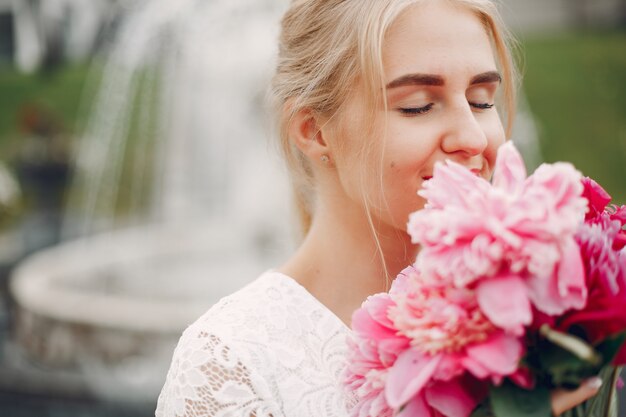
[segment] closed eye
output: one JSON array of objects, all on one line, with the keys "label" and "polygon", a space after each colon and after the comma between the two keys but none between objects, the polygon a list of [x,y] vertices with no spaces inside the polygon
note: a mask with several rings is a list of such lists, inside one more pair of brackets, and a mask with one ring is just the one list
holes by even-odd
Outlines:
[{"label": "closed eye", "polygon": [[434,104],[435,103],[429,103],[428,105],[421,107],[399,108],[398,110],[404,115],[410,115],[423,114],[429,111],[433,108]]},{"label": "closed eye", "polygon": [[484,103],[467,102],[471,105],[469,106],[471,106],[478,109],[490,109],[494,107],[494,104]]}]

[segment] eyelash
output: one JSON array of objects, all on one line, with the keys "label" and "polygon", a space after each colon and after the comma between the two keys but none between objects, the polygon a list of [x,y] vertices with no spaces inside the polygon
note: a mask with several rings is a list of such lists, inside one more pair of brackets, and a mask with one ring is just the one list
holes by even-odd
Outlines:
[{"label": "eyelash", "polygon": [[423,107],[409,108],[401,108],[399,109],[402,114],[407,115],[423,114],[431,110],[434,105],[434,103],[429,103],[429,104]]},{"label": "eyelash", "polygon": [[[426,113],[431,110],[435,103],[430,103],[424,107],[410,108],[400,108],[399,110],[402,114],[407,115],[411,115],[422,114]],[[490,109],[494,107],[494,104],[482,103],[468,102],[469,105],[477,109],[484,110]]]},{"label": "eyelash", "polygon": [[494,104],[482,103],[467,102],[473,107],[479,109],[490,109],[494,107]]}]

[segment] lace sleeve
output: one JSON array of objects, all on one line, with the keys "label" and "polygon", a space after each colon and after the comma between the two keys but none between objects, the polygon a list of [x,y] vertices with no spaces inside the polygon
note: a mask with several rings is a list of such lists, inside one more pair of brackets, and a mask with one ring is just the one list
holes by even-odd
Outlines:
[{"label": "lace sleeve", "polygon": [[194,330],[193,326],[183,334],[175,351],[171,366],[157,404],[156,417],[283,417],[271,395],[265,380],[256,372],[244,363],[242,356],[237,353],[235,347],[223,338],[205,331]]}]

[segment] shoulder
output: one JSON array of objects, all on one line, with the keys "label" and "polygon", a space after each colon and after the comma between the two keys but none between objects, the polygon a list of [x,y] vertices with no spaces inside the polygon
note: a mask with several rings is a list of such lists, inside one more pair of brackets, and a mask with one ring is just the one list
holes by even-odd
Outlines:
[{"label": "shoulder", "polygon": [[185,330],[183,338],[194,337],[194,335],[209,333],[216,334],[229,339],[241,339],[249,336],[260,337],[267,326],[277,326],[293,311],[293,307],[298,303],[297,285],[288,278],[276,272],[268,271],[249,284],[234,293],[223,298],[219,301]]},{"label": "shoulder", "polygon": [[304,352],[314,352],[321,349],[325,352],[332,347],[333,351],[344,349],[348,329],[339,319],[316,299],[303,287],[293,279],[278,272],[268,271],[240,290],[222,299],[186,329],[178,345],[197,344],[199,339],[218,337],[236,347],[242,359],[274,376],[276,370],[285,366],[289,367],[310,358],[310,354],[305,356]]},{"label": "shoulder", "polygon": [[258,372],[266,378],[275,379],[276,373],[286,361],[300,363],[303,359],[303,353],[315,341],[328,338],[333,332],[337,332],[337,323],[324,307],[293,279],[277,272],[268,271],[238,291],[221,299],[184,331],[174,354],[175,358],[185,351],[222,351],[226,349],[252,371]]},{"label": "shoulder", "polygon": [[[293,279],[276,272],[267,272],[240,290],[222,299],[185,330],[178,344],[160,401],[164,405],[178,404],[179,409],[185,408],[181,398],[188,404],[202,403],[204,407],[208,402],[221,404],[219,410],[236,411],[241,415],[242,407],[254,406],[252,415],[265,416],[270,409],[273,417],[281,415],[298,416],[344,416],[345,401],[339,384],[346,346],[347,327],[333,314]],[[193,400],[188,396],[202,393],[200,400]],[[329,414],[329,408],[337,411]],[[170,414],[156,414],[160,417]]]},{"label": "shoulder", "polygon": [[[246,332],[252,323],[255,314],[262,312],[270,297],[267,293],[273,282],[264,274],[255,281],[238,291],[222,299],[184,331],[175,350],[165,384],[159,398],[156,416],[162,417],[208,415],[213,416],[225,416],[240,415],[277,416],[281,415],[272,391],[268,385],[263,367],[250,353],[254,351],[248,344],[259,344],[261,331]],[[246,337],[250,343],[243,343],[241,337]],[[205,410],[203,414],[198,411]]]},{"label": "shoulder", "polygon": [[238,345],[244,351],[246,347],[256,352],[261,347],[266,347],[278,352],[286,345],[311,347],[318,341],[336,337],[343,343],[348,330],[338,318],[316,299],[303,287],[292,278],[278,272],[268,271],[240,290],[220,300],[186,330],[185,337],[201,334],[216,334]]}]

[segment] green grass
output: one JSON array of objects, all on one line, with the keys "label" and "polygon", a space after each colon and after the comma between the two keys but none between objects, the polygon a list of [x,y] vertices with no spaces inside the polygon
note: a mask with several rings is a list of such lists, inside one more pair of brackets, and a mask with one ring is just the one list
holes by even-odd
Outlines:
[{"label": "green grass", "polygon": [[0,159],[6,159],[8,152],[18,146],[20,137],[23,133],[20,129],[20,113],[28,106],[37,106],[50,114],[66,133],[71,134],[77,129],[80,111],[79,107],[85,82],[89,73],[87,65],[64,66],[53,73],[25,75],[6,67],[0,69]]},{"label": "green grass", "polygon": [[528,38],[523,40],[525,60],[524,90],[540,130],[541,147],[544,159],[549,162],[560,160],[572,161],[584,174],[596,179],[611,194],[616,202],[626,203],[626,32],[615,32],[563,34],[546,38]]}]

